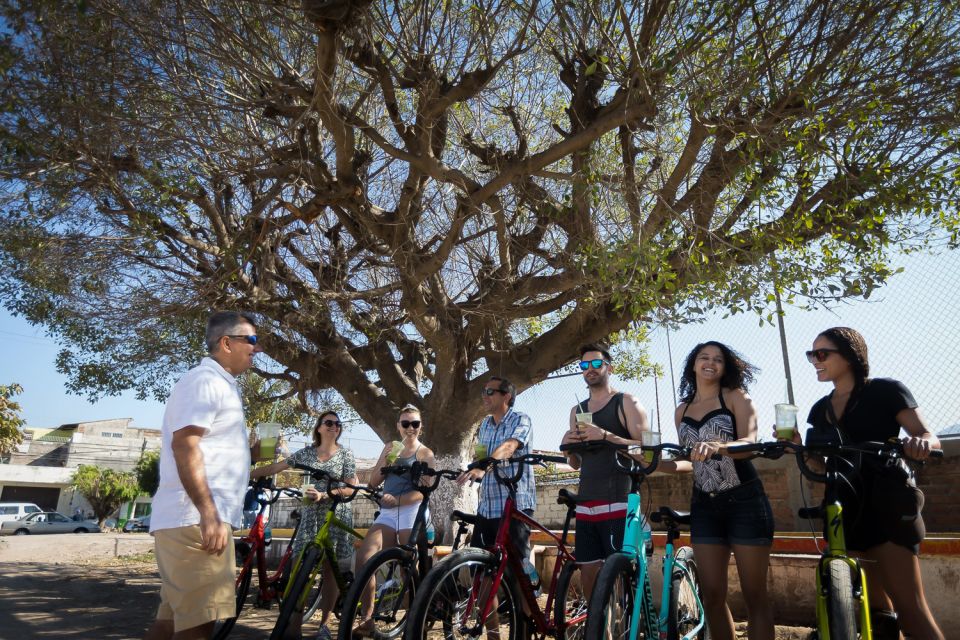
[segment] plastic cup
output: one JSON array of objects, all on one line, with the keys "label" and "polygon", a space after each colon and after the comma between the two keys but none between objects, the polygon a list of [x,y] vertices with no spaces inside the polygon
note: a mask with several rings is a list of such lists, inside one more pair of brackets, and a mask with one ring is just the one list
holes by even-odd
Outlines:
[{"label": "plastic cup", "polygon": [[314,487],[313,479],[309,473],[305,473],[303,476],[301,489],[302,493],[302,504],[306,505],[314,503],[307,495],[307,490]]},{"label": "plastic cup", "polygon": [[276,454],[276,449],[281,427],[280,423],[267,422],[257,424],[256,431],[260,445],[260,455],[262,459],[273,460]]},{"label": "plastic cup", "polygon": [[393,441],[392,443],[390,452],[387,455],[386,460],[388,465],[393,465],[403,447],[402,443],[398,441]]},{"label": "plastic cup", "polygon": [[487,449],[486,445],[478,443],[474,445],[474,460],[482,460],[488,456]]},{"label": "plastic cup", "polygon": [[[661,436],[660,432],[646,431],[642,432],[642,439],[641,441],[643,446],[655,446],[661,444]],[[652,463],[654,456],[654,451],[644,451],[643,454],[644,460],[648,463]]]},{"label": "plastic cup", "polygon": [[576,423],[583,423],[592,424],[593,416],[592,412],[580,412],[576,414]]},{"label": "plastic cup", "polygon": [[796,419],[799,409],[796,405],[785,403],[779,403],[775,405],[775,431],[777,440],[787,440],[792,438],[797,424]]}]

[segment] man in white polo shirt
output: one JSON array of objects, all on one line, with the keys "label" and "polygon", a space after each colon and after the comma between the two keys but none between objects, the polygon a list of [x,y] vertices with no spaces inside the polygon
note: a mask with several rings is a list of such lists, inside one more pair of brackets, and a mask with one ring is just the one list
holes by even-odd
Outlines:
[{"label": "man in white polo shirt", "polygon": [[236,378],[252,366],[254,355],[262,350],[257,343],[256,328],[251,316],[235,312],[216,312],[208,320],[205,338],[209,354],[176,383],[168,400],[163,418],[159,489],[153,499],[150,530],[155,539],[156,557],[161,580],[161,602],[155,621],[145,636],[147,640],[189,640],[210,638],[216,621],[235,616],[235,560],[231,529],[241,528],[243,499],[248,482],[251,459],[241,397]]}]

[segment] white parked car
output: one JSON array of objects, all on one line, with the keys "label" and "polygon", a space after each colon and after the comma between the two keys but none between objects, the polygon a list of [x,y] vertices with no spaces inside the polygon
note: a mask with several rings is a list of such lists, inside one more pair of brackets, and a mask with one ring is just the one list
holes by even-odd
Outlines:
[{"label": "white parked car", "polygon": [[42,511],[40,507],[33,503],[25,502],[4,502],[0,504],[0,523],[17,520],[22,518],[29,514]]},{"label": "white parked car", "polygon": [[24,518],[19,520],[4,522],[0,525],[0,535],[17,535],[59,533],[96,533],[102,531],[96,522],[87,520],[83,521],[75,521],[57,512],[37,512],[30,514]]}]

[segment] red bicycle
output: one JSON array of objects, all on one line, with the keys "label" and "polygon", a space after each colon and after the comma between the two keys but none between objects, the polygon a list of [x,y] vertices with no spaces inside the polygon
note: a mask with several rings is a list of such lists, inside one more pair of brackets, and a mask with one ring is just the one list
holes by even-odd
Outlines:
[{"label": "red bicycle", "polygon": [[[470,467],[490,468],[499,482],[508,488],[509,493],[494,544],[486,550],[467,547],[450,554],[428,573],[414,599],[404,637],[409,640],[432,639],[455,640],[461,638],[479,639],[485,632],[488,639],[519,640],[535,635],[565,639],[583,637],[587,605],[575,573],[579,568],[566,542],[577,497],[561,489],[557,502],[568,507],[563,533],[558,537],[537,521],[515,507],[516,487],[527,465],[567,461],[562,457],[528,454],[508,460],[485,459],[474,463]],[[509,539],[510,520],[517,520],[551,537],[557,548],[557,556],[549,591],[542,609],[534,586],[523,568],[524,559]],[[518,463],[514,473],[507,465]]]},{"label": "red bicycle", "polygon": [[[300,499],[302,495],[300,490],[292,488],[275,488],[273,478],[263,478],[252,486],[259,496],[262,490],[270,493],[268,498],[258,498],[259,508],[256,519],[246,536],[235,541],[237,561],[240,570],[236,579],[236,616],[216,623],[212,640],[223,640],[229,636],[245,605],[255,568],[258,576],[258,589],[254,603],[256,608],[269,609],[275,601],[279,603],[285,586],[285,571],[291,561],[292,553],[292,544],[300,525],[299,512],[294,511],[293,516],[296,521],[296,525],[275,572],[268,574],[266,566],[266,556],[265,551],[270,542],[265,539],[266,520],[265,515],[267,507],[277,502],[284,495]],[[304,619],[308,619],[319,606],[320,596],[320,589],[316,588],[310,597]]]}]

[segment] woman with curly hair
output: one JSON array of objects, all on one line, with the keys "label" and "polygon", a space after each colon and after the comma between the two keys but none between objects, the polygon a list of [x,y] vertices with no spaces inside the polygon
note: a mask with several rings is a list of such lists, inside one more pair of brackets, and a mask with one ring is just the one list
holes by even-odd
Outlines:
[{"label": "woman with curly hair", "polygon": [[687,357],[680,385],[681,404],[676,408],[675,417],[680,445],[692,447],[691,463],[677,463],[677,471],[693,467],[694,485],[691,503],[691,540],[697,562],[705,612],[712,640],[732,640],[736,638],[733,619],[726,601],[730,553],[735,557],[742,592],[747,606],[749,640],[774,640],[774,622],[767,590],[767,577],[774,527],[772,510],[757,472],[750,460],[726,453],[729,445],[755,442],[757,438],[756,410],[746,390],[756,369],[727,346],[719,342],[709,341],[697,345]]},{"label": "woman with curly hair", "polygon": [[[923,494],[915,485],[912,472],[904,465],[886,465],[875,456],[843,456],[858,471],[853,480],[853,491],[841,489],[841,501],[850,507],[843,510],[844,529],[848,552],[864,559],[875,639],[898,638],[900,629],[915,640],[943,640],[943,633],[938,627],[925,599],[918,558],[919,544],[926,533],[922,516]],[[912,394],[900,381],[884,378],[870,378],[867,345],[862,335],[849,327],[834,327],[819,334],[806,354],[820,382],[832,382],[833,390],[812,407],[808,419],[811,429],[807,434],[807,439],[840,439],[844,442],[886,441],[899,438],[902,427],[908,435],[901,439],[906,457],[916,460],[926,460],[931,450],[940,448],[940,441],[927,428]]]}]

